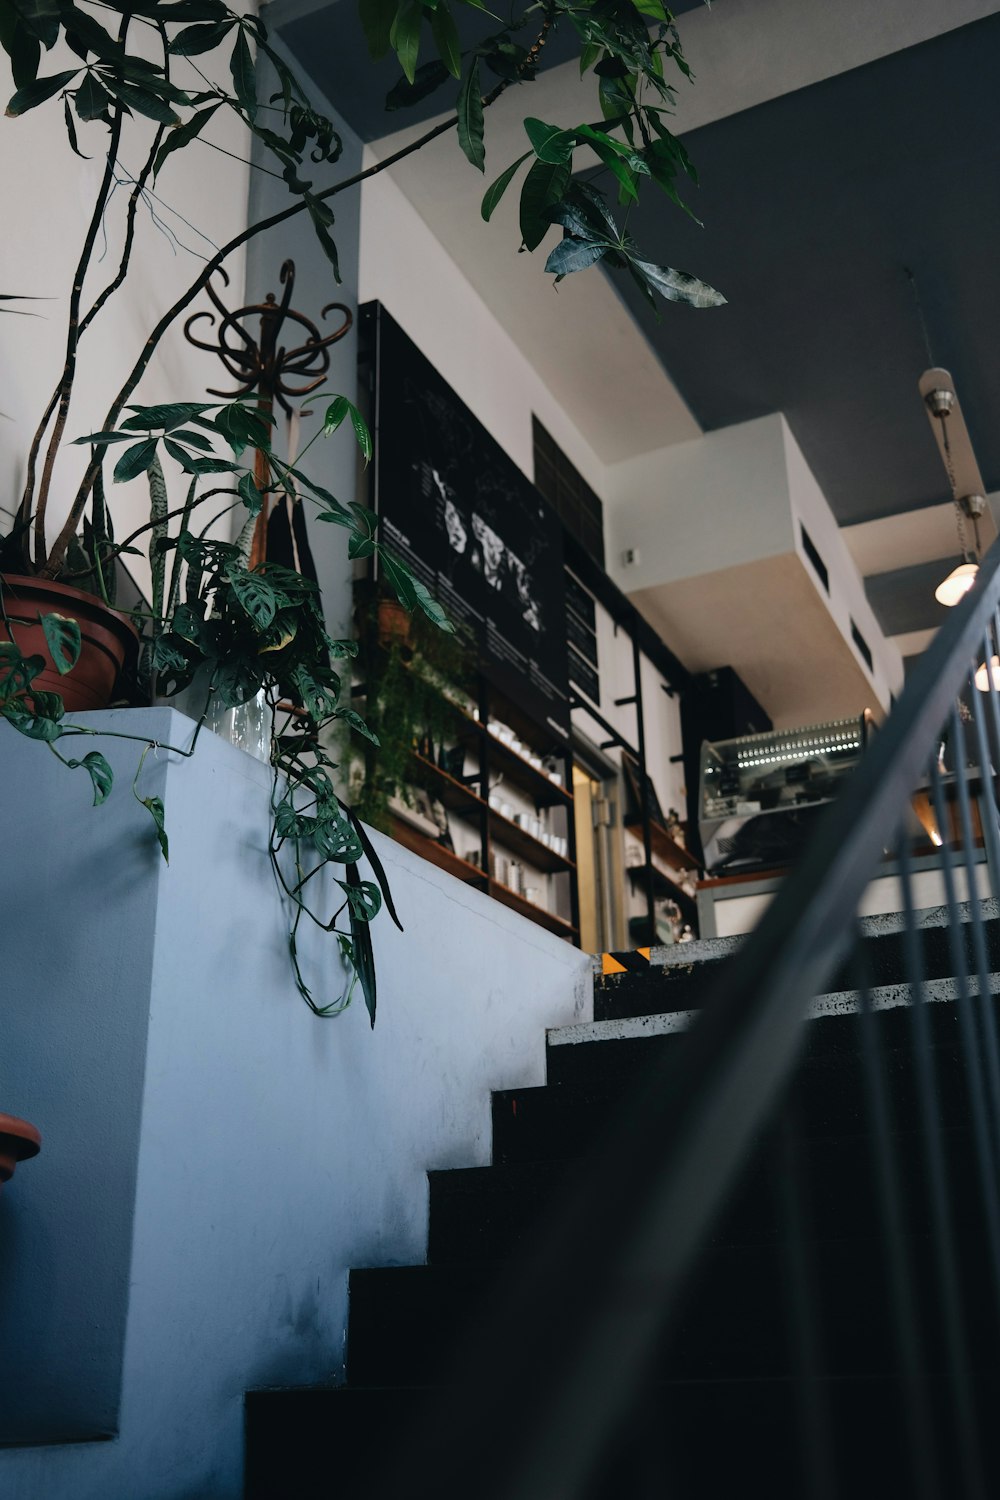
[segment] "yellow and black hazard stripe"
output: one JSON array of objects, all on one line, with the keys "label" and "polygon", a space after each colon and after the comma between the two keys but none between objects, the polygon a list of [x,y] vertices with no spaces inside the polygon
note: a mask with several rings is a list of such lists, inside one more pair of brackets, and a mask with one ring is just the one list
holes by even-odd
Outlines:
[{"label": "yellow and black hazard stripe", "polygon": [[634,950],[619,952],[602,952],[602,967],[601,971],[603,976],[638,970],[647,970],[649,965],[651,951],[649,947],[644,947]]}]

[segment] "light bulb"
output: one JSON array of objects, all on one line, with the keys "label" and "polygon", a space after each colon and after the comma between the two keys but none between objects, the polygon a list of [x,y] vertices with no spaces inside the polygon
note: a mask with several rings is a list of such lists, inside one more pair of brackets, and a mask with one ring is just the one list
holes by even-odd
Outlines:
[{"label": "light bulb", "polygon": [[935,590],[935,599],[941,604],[948,607],[956,606],[972,586],[978,573],[978,564],[964,561],[950,573]]},{"label": "light bulb", "polygon": [[[985,663],[979,666],[975,674],[974,680],[976,688],[982,692],[988,692],[990,685],[987,667]],[[993,685],[996,690],[1000,692],[1000,656],[994,654],[991,659],[991,664]]]}]

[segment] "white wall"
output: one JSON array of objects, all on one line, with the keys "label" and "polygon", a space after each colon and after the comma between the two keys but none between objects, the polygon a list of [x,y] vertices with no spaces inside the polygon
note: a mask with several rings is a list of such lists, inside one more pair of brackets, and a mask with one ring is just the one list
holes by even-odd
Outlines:
[{"label": "white wall", "polygon": [[[0,313],[0,409],[9,420],[0,420],[0,507],[13,511],[21,495],[28,444],[63,366],[69,292],[103,168],[108,132],[101,123],[78,124],[79,145],[89,161],[74,156],[67,141],[58,97],[21,118],[4,119],[0,128],[0,180],[4,182],[3,255],[0,291],[51,299],[23,306],[38,316],[22,317]],[[100,428],[110,403],[139,354],[154,323],[196,275],[204,259],[246,225],[247,167],[213,149],[208,142],[245,155],[247,139],[236,117],[220,109],[199,140],[167,162],[155,186],[152,208],[181,241],[173,245],[154,223],[151,208],[140,206],[130,279],[81,339],[79,371],[66,434],[71,439]],[[167,336],[132,400],[147,403],[205,399],[205,385],[220,385],[221,363],[185,344],[179,323]],[[128,184],[117,189],[107,218],[107,248],[100,237],[84,295],[84,310],[117,271]],[[145,520],[150,506],[144,476],[122,487],[108,487],[118,536]],[[51,515],[62,521],[85,465],[87,448],[68,448],[57,464]],[[139,173],[156,126],[137,116],[126,123],[121,154],[122,172]],[[226,296],[238,305],[243,301],[244,261],[239,251],[226,264],[232,281]],[[57,50],[43,55],[43,76],[76,65],[79,59]],[[203,86],[182,58],[176,59],[171,73],[180,85]],[[0,92],[5,100],[14,90],[5,53],[0,60]],[[141,559],[129,561],[141,583],[148,576]],[[202,296],[191,310],[210,306]]]},{"label": "white wall", "polygon": [[[24,792],[8,813],[8,836],[23,851],[16,876],[23,911],[36,914],[7,936],[7,1009],[18,1012],[0,1059],[0,1098],[40,1125],[43,1154],[23,1166],[0,1200],[6,1316],[36,1321],[35,1376],[68,1357],[59,1329],[66,1278],[83,1246],[97,1261],[109,1217],[134,1216],[130,1260],[119,1292],[127,1307],[119,1433],[111,1442],[0,1450],[0,1495],[13,1500],[176,1500],[180,1495],[235,1500],[242,1494],[242,1396],[249,1386],[330,1381],[342,1372],[348,1267],[422,1261],[426,1236],[427,1169],[484,1164],[490,1149],[489,1090],[544,1081],[544,1028],[589,1017],[589,957],[377,835],[406,935],[381,916],[374,929],[380,992],[378,1023],[372,1033],[361,999],[337,1022],[314,1020],[293,990],[284,924],[266,854],[269,769],[208,734],[189,763],[159,756],[152,773],[166,800],[172,855],[169,869],[158,859],[146,814],[119,784],[108,807],[91,810],[85,786],[37,745],[5,732],[5,760]],[[144,1020],[130,1053],[117,1067],[141,1082],[141,1123],[121,1122],[114,1083],[98,1049],[80,1052],[80,1030],[117,1036],[123,1014]],[[191,722],[167,709],[90,715],[86,720],[181,743]],[[153,950],[151,971],[122,985],[102,960],[117,933]],[[310,929],[304,935],[304,964],[328,997],[340,982],[328,937]],[[109,1188],[108,1151],[129,1128],[134,1167]],[[135,745],[104,743],[122,777],[136,761]],[[87,1120],[61,1090],[60,1078],[74,1066]],[[31,984],[43,946],[49,1002]],[[92,852],[100,857],[101,880],[77,878]],[[81,1186],[67,1207],[58,1187],[75,1173]],[[14,1390],[20,1372],[6,1359],[5,1386]],[[77,951],[95,945],[93,964],[78,965]],[[46,1256],[15,1251],[42,1243]]]},{"label": "white wall", "polygon": [[384,173],[363,185],[361,217],[360,301],[378,299],[528,478],[534,478],[531,418],[533,411],[597,494],[604,493],[604,467],[537,374],[391,177]]}]

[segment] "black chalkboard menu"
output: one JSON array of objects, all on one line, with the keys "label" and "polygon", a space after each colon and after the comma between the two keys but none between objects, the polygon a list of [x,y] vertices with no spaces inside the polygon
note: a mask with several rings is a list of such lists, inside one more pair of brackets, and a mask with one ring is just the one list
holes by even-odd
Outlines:
[{"label": "black chalkboard menu", "polygon": [[457,623],[463,623],[476,641],[483,675],[533,719],[568,740],[569,726],[566,614],[562,527],[559,517],[379,303],[361,309],[368,356],[374,363],[374,508],[379,516],[382,540],[398,553]]}]

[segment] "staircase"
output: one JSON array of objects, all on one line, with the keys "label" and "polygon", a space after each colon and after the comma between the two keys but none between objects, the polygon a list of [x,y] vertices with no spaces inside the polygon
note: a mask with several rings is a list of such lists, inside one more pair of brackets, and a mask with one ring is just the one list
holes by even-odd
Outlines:
[{"label": "staircase", "polygon": [[[937,1313],[932,1217],[925,1187],[925,1147],[915,1083],[899,918],[867,918],[863,935],[891,1127],[905,1198],[904,1229],[920,1322],[920,1384],[937,1429],[914,1432],[905,1426],[891,1309],[900,1278],[885,1265],[883,1208],[864,1097],[856,995],[845,973],[814,1004],[799,1065],[782,1117],[750,1150],[741,1180],[713,1234],[619,1439],[582,1500],[707,1500],[748,1492],[775,1500],[872,1500],[920,1493],[920,1481],[938,1469],[942,1494],[973,1493],[948,1484],[959,1462],[944,1324]],[[667,1087],[695,1012],[736,946],[728,939],[652,951],[650,967],[597,980],[594,1022],[548,1034],[546,1086],[494,1094],[492,1166],[430,1173],[428,1264],[352,1271],[346,1385],[323,1390],[251,1391],[246,1400],[246,1500],[370,1500],[375,1460],[396,1444],[409,1443],[414,1473],[425,1475],[449,1437],[448,1412],[456,1379],[451,1343],[488,1300],[505,1266],[530,1252],[532,1229],[571,1168],[598,1142],[646,1069],[661,1065]],[[938,1110],[958,1247],[962,1320],[982,1432],[995,1434],[1000,1381],[1000,1291],[991,1262],[970,1128],[946,910],[918,913]],[[986,903],[990,970],[1000,970],[1000,926],[995,903]],[[1000,1439],[984,1456],[987,1495],[1000,1493]],[[468,1489],[427,1489],[444,1500],[478,1500]],[[419,1400],[421,1426],[406,1432]],[[508,1338],[520,1340],[515,1317]]]}]

